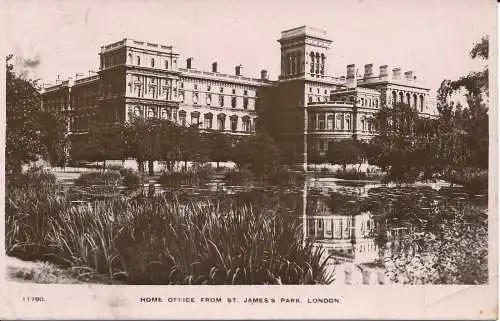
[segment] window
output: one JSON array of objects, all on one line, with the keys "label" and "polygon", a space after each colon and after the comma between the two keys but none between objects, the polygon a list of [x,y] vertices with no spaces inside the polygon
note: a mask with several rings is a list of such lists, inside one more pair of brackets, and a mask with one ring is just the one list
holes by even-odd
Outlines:
[{"label": "window", "polygon": [[327,93],[327,89],[325,89],[324,92],[325,96]]},{"label": "window", "polygon": [[309,87],[309,92],[312,93],[312,87]]},{"label": "window", "polygon": [[204,128],[208,129],[212,129],[212,121],[213,115],[210,113],[206,114],[205,113],[204,120]]},{"label": "window", "polygon": [[169,68],[169,64],[168,60],[165,60],[164,67],[165,65],[165,69],[168,69]]},{"label": "window", "polygon": [[232,94],[236,94],[236,90],[234,89],[232,89]]},{"label": "window", "polygon": [[206,99],[206,103],[209,107],[211,104],[211,94],[207,94]]},{"label": "window", "polygon": [[148,118],[156,118],[156,112],[153,107],[150,107],[148,113]]},{"label": "window", "polygon": [[236,116],[232,116],[230,120],[231,131],[236,131],[237,129],[238,117]]},{"label": "window", "polygon": [[183,82],[180,82],[179,84],[179,88],[184,88],[184,86]]},{"label": "window", "polygon": [[346,116],[345,119],[345,128],[346,130],[350,130],[351,128],[351,120],[350,116]]},{"label": "window", "polygon": [[231,104],[232,108],[236,108],[237,103],[236,98],[237,97],[232,97],[231,100]]},{"label": "window", "polygon": [[198,85],[196,84],[194,84],[194,89],[197,90],[198,89]]},{"label": "window", "polygon": [[224,92],[224,88],[222,87],[221,86],[219,90],[221,94],[222,93]]},{"label": "window", "polygon": [[177,110],[173,110],[172,113],[174,123],[175,122],[177,122]]},{"label": "window", "polygon": [[151,58],[151,67],[155,67],[155,62],[154,58]]},{"label": "window", "polygon": [[227,117],[223,114],[219,114],[217,118],[217,129],[223,131],[225,128],[225,117]]},{"label": "window", "polygon": [[130,52],[128,56],[129,58],[129,63],[132,64],[133,64],[133,58],[131,53]]},{"label": "window", "polygon": [[224,97],[223,95],[219,95],[219,103],[220,107],[223,107],[224,105]]},{"label": "window", "polygon": [[308,99],[309,103],[312,103],[313,101],[313,100],[312,96],[309,96]]},{"label": "window", "polygon": [[249,101],[247,97],[246,96],[243,100],[243,108],[246,109],[248,108],[248,105]]},{"label": "window", "polygon": [[248,95],[248,94],[247,90],[244,90],[244,95]]},{"label": "window", "polygon": [[333,130],[334,126],[334,116],[330,114],[330,115],[327,116],[327,130]]},{"label": "window", "polygon": [[207,86],[207,91],[210,91],[211,90],[211,86]]},{"label": "window", "polygon": [[136,58],[136,64],[139,65],[140,65],[141,61],[140,63],[140,58],[138,55]]},{"label": "window", "polygon": [[335,129],[338,130],[342,130],[343,128],[343,119],[342,115],[338,115],[336,119]]},{"label": "window", "polygon": [[140,117],[141,115],[141,108],[140,106],[136,106],[134,109],[134,114],[136,117]]},{"label": "window", "polygon": [[180,111],[179,112],[179,120],[182,126],[186,126],[186,112],[182,110]]},{"label": "window", "polygon": [[317,88],[317,92],[319,95],[320,91],[320,88]]},{"label": "window", "polygon": [[319,130],[324,130],[325,128],[325,114],[322,113],[318,115],[318,124]]},{"label": "window", "polygon": [[196,93],[193,93],[193,104],[198,104],[198,93],[194,92]]},{"label": "window", "polygon": [[365,117],[362,117],[361,119],[361,123],[362,131],[366,131],[366,121]]},{"label": "window", "polygon": [[192,113],[191,114],[191,124],[194,125],[198,125],[199,123],[199,114],[200,116],[199,112],[194,112]]},{"label": "window", "polygon": [[248,117],[243,117],[242,121],[243,123],[243,131],[246,132],[250,132],[251,128],[250,130],[250,118]]},{"label": "window", "polygon": [[178,101],[180,102],[184,102],[184,93],[183,91],[179,91]]}]

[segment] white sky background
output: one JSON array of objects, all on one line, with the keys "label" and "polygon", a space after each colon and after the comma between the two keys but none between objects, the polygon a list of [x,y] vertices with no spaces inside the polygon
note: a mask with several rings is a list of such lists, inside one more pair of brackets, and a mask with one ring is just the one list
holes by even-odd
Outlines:
[{"label": "white sky background", "polygon": [[199,69],[210,70],[212,61],[218,61],[220,72],[234,73],[234,65],[244,64],[243,75],[259,77],[261,69],[268,69],[271,79],[277,79],[280,67],[280,52],[278,39],[282,30],[307,25],[325,29],[333,42],[329,57],[328,73],[333,76],[345,75],[346,64],[355,63],[360,73],[364,73],[364,64],[373,62],[375,74],[380,64],[388,64],[389,68],[402,67],[403,71],[414,70],[418,78],[426,81],[434,92],[444,78],[455,79],[473,70],[480,70],[484,64],[479,61],[475,62],[468,56],[473,44],[489,33],[495,36],[496,2],[489,0],[404,0],[384,0],[340,1],[330,0],[284,1],[174,0],[166,1],[140,0],[110,1],[11,1],[6,5],[7,51],[15,55],[18,60],[40,58],[40,64],[29,70],[31,77],[53,83],[58,74],[63,78],[98,69],[100,46],[121,40],[126,37],[174,46],[181,57],[179,66],[185,67],[185,58],[192,55],[195,59],[194,66]]}]

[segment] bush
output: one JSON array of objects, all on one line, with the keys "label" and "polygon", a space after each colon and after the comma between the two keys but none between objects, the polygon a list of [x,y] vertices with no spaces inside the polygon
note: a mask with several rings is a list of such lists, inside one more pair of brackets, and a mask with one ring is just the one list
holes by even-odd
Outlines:
[{"label": "bush", "polygon": [[112,185],[119,185],[122,178],[119,172],[115,171],[96,171],[94,172],[90,172],[82,173],[75,181],[75,185],[82,186],[105,185],[107,186]]},{"label": "bush", "polygon": [[131,169],[122,168],[119,172],[123,179],[123,185],[124,185],[128,188],[134,188],[140,186],[144,181],[144,177],[138,173]]},{"label": "bush", "polygon": [[73,206],[62,197],[53,196],[35,197],[31,194],[18,192],[8,196],[6,211],[6,236],[7,254],[25,258],[49,260],[54,263],[72,267],[76,266],[122,280],[129,284],[301,284],[328,283],[332,280],[326,269],[321,250],[314,250],[311,245],[302,246],[300,222],[294,216],[278,211],[268,204],[257,210],[228,200],[221,202],[204,201],[181,204],[174,198],[160,196],[140,201],[119,199],[80,206]]},{"label": "bush", "polygon": [[488,189],[488,170],[481,169],[468,167],[459,171],[453,170],[445,173],[444,178],[452,183],[461,185],[470,190],[476,192],[480,192],[484,191]]},{"label": "bush", "polygon": [[254,184],[256,183],[256,179],[255,175],[251,172],[247,170],[239,170],[232,169],[228,170],[224,177],[224,181],[229,185],[237,186],[241,186]]},{"label": "bush", "polygon": [[275,172],[272,173],[267,176],[267,182],[272,185],[295,185],[303,184],[305,179],[305,177],[303,173],[302,172],[292,171],[284,169],[279,171]]},{"label": "bush", "polygon": [[210,165],[201,166],[197,165],[192,168],[186,171],[176,172],[163,172],[159,179],[160,183],[164,186],[173,187],[179,187],[180,185],[199,186],[205,184],[214,171]]},{"label": "bush", "polygon": [[383,179],[385,175],[383,173],[377,172],[362,172],[352,169],[348,170],[338,170],[333,173],[333,177],[346,180],[379,180]]}]

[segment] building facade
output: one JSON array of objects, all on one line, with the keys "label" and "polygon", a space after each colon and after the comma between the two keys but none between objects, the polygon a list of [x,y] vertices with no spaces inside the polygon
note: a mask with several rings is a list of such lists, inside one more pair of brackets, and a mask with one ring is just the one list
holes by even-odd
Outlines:
[{"label": "building facade", "polygon": [[217,130],[236,135],[249,135],[255,132],[259,115],[265,115],[266,121],[263,127],[279,136],[280,144],[297,154],[305,153],[304,144],[313,152],[325,153],[330,141],[349,138],[369,139],[376,134],[373,122],[374,115],[381,106],[401,102],[408,103],[424,116],[431,116],[436,112],[429,95],[429,89],[418,82],[411,71],[405,72],[403,77],[400,67],[393,69],[390,76],[388,72],[388,66],[381,66],[378,75],[373,74],[373,64],[365,65],[364,75],[359,75],[355,65],[347,65],[346,76],[334,77],[328,75],[327,64],[332,43],[324,30],[303,26],[282,32],[279,41],[281,48],[281,72],[277,80],[269,80],[267,71],[262,69],[260,79],[243,76],[243,65],[235,66],[234,75],[219,72],[217,62],[213,63],[209,71],[195,68],[193,57],[185,59],[185,66],[180,67],[180,56],[173,47],[130,39],[126,39],[101,47],[99,71],[86,77],[64,80],[42,89],[42,105],[44,109],[70,114],[69,133],[74,136],[84,134],[93,126],[129,121],[134,117],[166,119],[185,126],[194,124],[205,130]]}]

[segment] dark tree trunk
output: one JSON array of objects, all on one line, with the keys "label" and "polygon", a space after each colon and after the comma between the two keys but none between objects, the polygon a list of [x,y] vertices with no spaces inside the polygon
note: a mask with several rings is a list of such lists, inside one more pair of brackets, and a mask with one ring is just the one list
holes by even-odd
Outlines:
[{"label": "dark tree trunk", "polygon": [[148,164],[149,176],[154,176],[154,161],[150,160],[149,159]]}]

